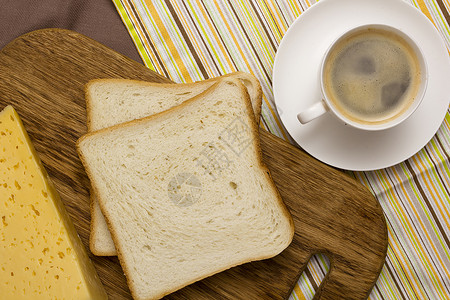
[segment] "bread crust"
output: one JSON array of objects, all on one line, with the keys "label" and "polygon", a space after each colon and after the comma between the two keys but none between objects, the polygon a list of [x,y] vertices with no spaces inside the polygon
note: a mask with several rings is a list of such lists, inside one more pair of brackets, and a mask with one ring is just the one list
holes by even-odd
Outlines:
[{"label": "bread crust", "polygon": [[261,113],[262,101],[262,88],[258,81],[254,76],[249,73],[238,71],[231,73],[227,74],[217,77],[210,78],[205,80],[189,83],[159,83],[151,82],[129,79],[119,79],[121,78],[113,79],[93,79],[88,82],[85,86],[84,90],[86,98],[87,121],[87,127],[89,132],[92,131],[92,114],[91,103],[92,101],[90,93],[90,86],[91,86],[100,82],[109,82],[126,83],[130,83],[137,86],[168,86],[178,85],[184,88],[213,81],[217,82],[225,78],[236,77],[237,79],[250,81],[255,89],[255,95],[254,102],[255,102],[253,106],[258,109],[253,109],[256,121],[259,125],[259,118]]},{"label": "bread crust", "polygon": [[99,216],[96,212],[95,204],[97,203],[96,199],[96,195],[91,185],[90,187],[90,204],[91,218],[90,229],[89,246],[91,251],[94,255],[101,256],[116,256],[117,254],[116,248],[112,249],[106,249],[108,250],[103,249],[96,243],[96,239],[98,239],[98,228],[94,228],[101,221],[97,219],[104,216]]},{"label": "bread crust", "polygon": [[[77,141],[76,145],[78,154],[86,170],[86,172],[92,183],[95,194],[97,195],[100,206],[109,228],[116,248],[118,257],[127,279],[133,298],[143,300],[148,298],[140,298],[135,293],[135,287],[130,278],[131,271],[126,264],[121,250],[123,246],[117,236],[114,226],[110,220],[111,217],[104,208],[104,200],[101,196],[96,187],[96,182],[92,175],[89,164],[86,161],[80,146],[86,138],[100,134],[111,132],[119,128],[125,128],[169,115],[174,114],[198,101],[202,101],[202,98],[207,94],[216,89],[220,82],[237,85],[245,96],[244,100],[246,107],[247,116],[250,121],[251,130],[253,137],[252,139],[259,168],[263,171],[273,193],[277,199],[277,204],[288,221],[290,232],[288,233],[290,237],[286,244],[280,248],[284,249],[291,243],[294,235],[294,225],[292,217],[284,203],[278,190],[273,181],[269,170],[263,162],[261,149],[259,139],[259,132],[257,124],[255,120],[251,101],[247,90],[244,85],[235,79],[225,78],[220,81],[215,83],[208,89],[196,96],[187,100],[179,105],[162,112],[143,118],[127,122],[85,134]],[[231,268],[248,262],[270,258],[282,252],[282,250],[274,255],[262,256],[257,256],[251,259],[244,259],[235,264],[231,264],[226,267],[204,276],[200,276],[188,282],[181,284],[175,289],[164,291],[155,298],[161,298],[175,291],[200,280]]]}]

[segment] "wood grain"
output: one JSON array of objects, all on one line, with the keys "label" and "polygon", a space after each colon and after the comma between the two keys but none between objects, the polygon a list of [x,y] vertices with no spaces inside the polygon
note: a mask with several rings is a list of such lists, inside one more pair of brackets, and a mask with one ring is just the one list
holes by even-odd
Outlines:
[{"label": "wood grain", "polygon": [[[170,295],[167,299],[287,299],[311,256],[316,253],[324,253],[329,257],[331,264],[329,272],[316,293],[315,299],[366,299],[376,281],[384,263],[387,247],[387,229],[381,206],[365,187],[343,173],[319,162],[295,147],[261,129],[260,134],[263,157],[282,196],[293,216],[296,230],[294,241],[284,252],[272,259],[245,264],[200,281]],[[14,40],[0,52],[0,109],[10,103],[16,108],[50,176],[54,182],[84,244],[88,249],[89,227],[89,182],[75,151],[75,141],[86,132],[86,117],[83,87],[90,80],[96,78],[126,78],[159,82],[170,82],[166,78],[88,38],[72,31],[53,29],[47,29],[29,33]],[[116,257],[98,257],[90,255],[111,299],[128,299],[130,295],[121,267]]]}]

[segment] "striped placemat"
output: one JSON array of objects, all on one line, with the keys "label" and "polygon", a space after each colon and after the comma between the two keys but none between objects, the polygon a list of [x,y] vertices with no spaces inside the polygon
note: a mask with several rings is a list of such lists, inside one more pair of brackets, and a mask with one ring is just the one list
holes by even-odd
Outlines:
[{"label": "striped placemat", "polygon": [[[190,1],[174,0],[113,0],[143,60],[148,67],[177,82],[190,82],[221,75],[238,70],[253,73],[260,81],[264,92],[261,126],[278,136],[290,140],[276,112],[273,98],[271,77],[276,50],[285,32],[294,20],[315,2],[307,0],[195,0]],[[389,245],[386,263],[369,299],[450,299],[450,171],[449,166],[450,144],[450,116],[447,112],[445,120],[436,135],[421,151],[406,161],[390,168],[369,172],[348,172],[371,190],[383,207],[388,224]],[[313,258],[294,289],[290,299],[312,299],[315,291],[328,270],[329,264],[326,257],[318,255]],[[407,0],[423,12],[434,23],[449,48],[450,44],[450,0]]]}]

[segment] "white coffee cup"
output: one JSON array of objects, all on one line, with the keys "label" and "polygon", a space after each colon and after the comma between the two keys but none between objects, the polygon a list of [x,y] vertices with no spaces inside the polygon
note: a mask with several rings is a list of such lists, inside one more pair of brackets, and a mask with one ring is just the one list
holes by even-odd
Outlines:
[{"label": "white coffee cup", "polygon": [[428,77],[426,61],[420,49],[411,37],[398,29],[383,24],[369,24],[350,29],[335,40],[325,53],[320,69],[320,82],[323,99],[296,115],[301,124],[305,124],[329,112],[333,114],[343,122],[356,128],[370,131],[388,129],[401,123],[411,116],[420,104],[426,90]]}]

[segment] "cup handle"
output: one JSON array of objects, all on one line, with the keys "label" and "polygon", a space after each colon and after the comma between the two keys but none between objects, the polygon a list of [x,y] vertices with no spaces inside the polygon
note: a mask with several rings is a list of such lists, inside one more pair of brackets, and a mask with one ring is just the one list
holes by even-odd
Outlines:
[{"label": "cup handle", "polygon": [[305,110],[297,114],[297,118],[301,124],[305,124],[322,115],[328,111],[328,107],[323,100],[321,101],[316,103],[311,106]]}]

